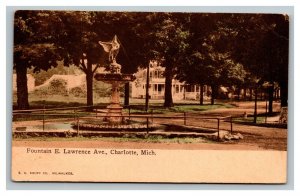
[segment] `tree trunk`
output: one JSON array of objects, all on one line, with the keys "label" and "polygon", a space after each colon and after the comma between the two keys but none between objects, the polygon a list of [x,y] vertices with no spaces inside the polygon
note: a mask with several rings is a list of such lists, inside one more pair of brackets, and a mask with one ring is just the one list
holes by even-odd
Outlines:
[{"label": "tree trunk", "polygon": [[130,89],[130,87],[129,82],[127,82],[126,84],[125,82],[124,95],[124,104],[125,106],[129,106],[130,102],[129,104]]},{"label": "tree trunk", "polygon": [[252,101],[253,91],[253,89],[251,88],[249,89],[250,93],[249,91],[250,94],[249,101]]},{"label": "tree trunk", "polygon": [[247,88],[244,88],[243,96],[244,100],[247,100]]},{"label": "tree trunk", "polygon": [[94,75],[92,69],[92,64],[88,63],[87,64],[86,78],[87,94],[87,106],[92,106],[87,109],[90,111],[92,110],[93,102],[93,77]]},{"label": "tree trunk", "polygon": [[17,79],[16,77],[17,89],[17,99],[18,109],[28,109],[29,107],[28,95],[27,78],[27,68],[26,66],[18,65],[16,67],[16,73]]},{"label": "tree trunk", "polygon": [[288,81],[283,81],[281,82],[280,83],[280,93],[281,107],[285,107],[288,106]]},{"label": "tree trunk", "polygon": [[269,113],[270,115],[273,111],[273,105],[274,91],[274,85],[273,85],[268,88],[269,106],[268,105],[269,109]]},{"label": "tree trunk", "polygon": [[239,102],[240,98],[240,92],[241,90],[239,86],[237,89],[237,99]]},{"label": "tree trunk", "polygon": [[203,95],[204,91],[203,93],[204,89],[204,85],[202,84],[200,84],[200,105],[203,105]]},{"label": "tree trunk", "polygon": [[169,65],[167,67],[166,65],[165,74],[165,89],[164,102],[165,100],[164,105],[164,107],[173,107],[172,90],[172,86],[173,72],[172,74],[173,70],[173,67]]},{"label": "tree trunk", "polygon": [[211,98],[211,105],[214,105],[214,101],[217,96],[218,86],[216,85],[211,85],[211,91],[212,89]]}]

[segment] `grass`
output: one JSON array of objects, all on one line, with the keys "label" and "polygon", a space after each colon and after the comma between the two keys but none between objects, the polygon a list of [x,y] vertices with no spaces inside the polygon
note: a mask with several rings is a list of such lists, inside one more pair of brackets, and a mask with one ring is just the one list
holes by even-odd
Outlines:
[{"label": "grass", "polygon": [[202,105],[196,104],[175,104],[174,107],[169,108],[165,108],[161,106],[152,106],[148,112],[145,111],[144,108],[133,106],[131,107],[130,112],[133,114],[147,114],[153,112],[153,114],[157,114],[176,113],[191,112],[195,112],[206,111],[221,108],[231,108],[236,107],[232,105],[227,103],[220,103],[218,104],[211,105],[209,104]]},{"label": "grass", "polygon": [[[168,108],[163,107],[163,100],[150,100],[150,108],[147,113],[144,108],[144,99],[130,99],[130,110],[131,114],[148,114],[153,112],[153,114],[183,113],[184,112],[198,112],[216,109],[219,108],[231,108],[235,106],[227,103],[218,103],[214,105],[207,104],[203,105],[199,105],[197,101],[186,100],[186,102],[176,102],[174,107]],[[47,109],[54,108],[75,107],[86,106],[86,98],[81,98],[69,96],[55,95],[48,97],[39,97],[30,93],[29,97],[30,105],[30,109],[41,109],[45,107]],[[54,115],[46,115],[45,118],[48,119],[66,118],[70,118],[74,117],[74,110],[58,110],[56,111],[48,111],[45,113],[50,113]],[[22,114],[14,115],[13,121],[43,120],[43,115],[41,111],[39,115]],[[110,98],[106,97],[100,98],[94,98],[94,104],[95,108],[102,109],[106,109],[106,108],[110,101]],[[76,114],[80,116],[79,117],[91,115],[92,113],[81,111]],[[124,107],[124,113],[129,112],[128,108]],[[16,100],[14,100],[14,109],[16,105]],[[123,102],[121,99],[121,103]]]},{"label": "grass", "polygon": [[[130,111],[131,114],[151,114],[153,111],[153,114],[167,114],[174,113],[193,112],[197,112],[211,110],[219,108],[226,108],[235,107],[231,105],[226,103],[219,103],[221,104],[210,105],[206,105],[186,104],[177,104],[173,107],[169,108],[165,108],[161,106],[155,106],[151,109],[146,112],[143,107],[143,105],[135,105],[131,106]],[[46,111],[45,115],[45,119],[69,118],[73,118],[75,114],[73,110],[57,110],[53,111]],[[34,114],[34,113],[15,114],[13,120],[14,121],[20,121],[39,120],[43,120],[43,115],[42,111],[39,112]],[[80,117],[92,115],[95,115],[95,112],[88,112],[83,109],[81,111],[77,111],[76,115]],[[123,112],[125,113],[129,113],[129,109],[124,108]],[[47,106],[49,106],[49,103],[47,102]],[[105,108],[104,106],[99,108]],[[50,104],[53,103],[52,101]],[[69,104],[68,107],[70,106]],[[46,107],[49,108],[51,107]]]},{"label": "grass", "polygon": [[[240,118],[235,118],[234,117],[233,122],[242,123],[253,123],[254,121],[254,117],[246,117],[248,118],[238,117]],[[259,117],[258,115],[256,123],[260,124],[265,122],[265,117]]]},{"label": "grass", "polygon": [[[262,114],[261,114],[257,116],[256,124],[255,122],[254,124],[254,117],[252,116],[246,118],[246,119],[242,117],[237,118],[233,118],[233,122],[236,123],[245,125],[256,126],[265,127],[278,128],[282,128],[286,129],[287,128],[287,124],[275,123],[265,123],[265,116]],[[271,114],[267,117],[274,116],[274,114],[273,114]]]},{"label": "grass", "polygon": [[179,144],[198,143],[207,143],[212,142],[204,138],[187,138],[189,137],[181,138],[165,138],[161,136],[150,136],[143,138],[138,137],[131,135],[125,135],[122,137],[71,137],[41,137],[17,138],[13,138],[14,141],[46,141],[50,142],[55,141],[96,141],[117,142],[133,142],[154,143],[175,143]]}]

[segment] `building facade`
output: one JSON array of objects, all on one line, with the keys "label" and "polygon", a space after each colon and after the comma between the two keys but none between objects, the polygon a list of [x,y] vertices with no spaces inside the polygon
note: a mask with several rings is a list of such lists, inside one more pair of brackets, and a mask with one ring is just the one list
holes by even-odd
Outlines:
[{"label": "building facade", "polygon": [[[149,69],[149,93],[150,99],[164,99],[165,85],[165,79],[164,74],[165,68],[160,66],[155,62],[150,62]],[[180,80],[172,79],[172,95],[174,100],[195,100],[199,99],[200,91],[200,85],[189,85],[179,81]],[[131,94],[132,98],[145,98],[146,94],[146,90],[147,70],[146,68],[139,68],[136,74],[136,80],[131,83]],[[204,86],[204,98],[207,99],[210,92],[210,89],[206,86]]]}]

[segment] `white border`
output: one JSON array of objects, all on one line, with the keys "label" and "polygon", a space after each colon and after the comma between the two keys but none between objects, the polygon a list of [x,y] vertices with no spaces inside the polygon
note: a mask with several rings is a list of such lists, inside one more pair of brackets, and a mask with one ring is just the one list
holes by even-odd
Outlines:
[{"label": "white border", "polygon": [[[94,6],[98,5],[105,6],[164,6],[221,6],[295,6],[294,15],[295,13],[295,26],[294,35],[295,35],[299,35],[299,23],[298,25],[299,16],[296,14],[299,13],[299,6],[297,1],[287,0],[243,0],[213,0],[202,2],[195,1],[165,0],[166,1],[158,0],[146,1],[134,0],[130,1],[118,0],[108,0],[97,4],[95,0],[39,0],[29,0],[25,1],[17,0],[8,0],[5,2],[1,1],[0,16],[1,24],[6,24],[6,6]],[[10,195],[18,192],[6,191],[5,183],[6,179],[6,168],[4,163],[6,163],[6,140],[5,129],[6,119],[4,111],[10,106],[6,104],[5,96],[0,96],[0,102],[1,106],[0,111],[2,111],[1,126],[1,133],[0,137],[2,141],[1,144],[1,158],[0,163],[1,170],[0,172],[1,176],[0,180],[1,184],[1,195]],[[2,81],[0,83],[0,89],[6,89],[6,65],[6,40],[6,34],[5,36],[6,29],[1,31],[0,44],[1,42],[1,51],[0,60],[1,64],[0,77]],[[295,158],[295,183],[299,180],[297,173],[299,176],[299,142],[296,141],[294,150]],[[294,195],[298,192],[299,195],[299,181],[295,186],[296,191],[283,192],[281,191],[271,191],[270,194],[289,194]],[[258,193],[250,192],[225,192],[214,192],[215,194],[222,195],[226,194],[235,195],[247,194],[252,195]],[[106,184],[105,189],[127,189],[127,185],[110,184],[110,185]],[[299,139],[298,124],[296,121],[294,126],[295,133],[294,137]],[[45,192],[41,193],[40,191],[36,192],[30,191],[30,195],[41,194],[57,194],[53,192]],[[294,118],[299,119],[297,113],[300,105],[295,101],[295,111]],[[94,189],[98,186],[91,186],[94,184],[77,184],[77,186],[84,186],[87,188]],[[299,70],[296,65],[294,68],[294,76],[300,76],[299,75]],[[296,89],[294,92],[294,100],[298,100],[299,94]],[[295,44],[294,53],[298,55],[298,45]],[[74,192],[73,190],[72,195],[82,195],[82,192]],[[298,86],[299,78],[295,77],[295,86]],[[176,189],[177,185],[169,185],[169,189]],[[146,184],[138,184],[147,189],[150,187]],[[139,195],[144,193],[134,192],[129,195]],[[295,55],[295,65],[297,64],[299,56]],[[176,194],[183,194],[180,191],[176,191],[169,194]],[[293,43],[299,43],[297,37],[295,36]],[[191,186],[190,189],[200,189],[196,186]],[[164,186],[156,185],[156,189],[160,189]],[[217,189],[221,189],[226,186],[220,185]],[[134,189],[134,186],[130,185],[131,189]],[[97,188],[104,188],[102,185]],[[64,186],[68,188],[69,184]],[[216,189],[212,187],[211,189]],[[151,193],[152,195],[156,193]]]}]

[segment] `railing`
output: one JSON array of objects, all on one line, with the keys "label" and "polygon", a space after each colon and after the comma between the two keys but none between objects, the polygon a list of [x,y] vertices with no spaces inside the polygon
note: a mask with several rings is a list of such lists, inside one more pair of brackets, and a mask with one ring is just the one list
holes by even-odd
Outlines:
[{"label": "railing", "polygon": [[[80,128],[79,123],[80,125],[80,120],[89,119],[94,118],[92,119],[102,118],[106,117],[106,112],[94,108],[92,112],[85,113],[81,112],[82,109],[91,108],[91,106],[84,106],[82,107],[75,107],[55,108],[51,108],[47,109],[44,107],[43,109],[25,110],[17,110],[13,111],[13,117],[18,119],[17,115],[33,116],[37,116],[41,117],[42,125],[42,130],[45,131],[45,127],[46,121],[57,122],[61,120],[73,122],[76,126],[77,131],[77,135],[79,135]],[[211,120],[216,121],[216,127],[212,129],[217,130],[217,134],[218,140],[220,137],[220,125],[221,121],[225,122],[226,121],[230,123],[230,133],[234,132],[233,131],[233,125],[232,116],[220,117],[208,117],[198,116],[193,113],[184,112],[177,115],[154,115],[153,109],[149,111],[151,112],[144,114],[132,114],[129,106],[127,114],[121,115],[115,115],[112,117],[121,117],[129,120],[136,119],[144,119],[147,121],[139,121],[146,123],[147,133],[149,132],[149,125],[154,123],[154,120],[165,119],[176,119],[182,120],[183,126],[191,126],[194,124],[202,128],[209,128],[207,127],[203,127],[199,126],[198,120],[202,120],[211,121]],[[54,111],[72,111],[67,113],[53,113]],[[50,118],[46,120],[46,117],[59,117],[57,118]],[[191,124],[191,120],[197,120],[197,122],[193,121]],[[51,113],[47,113],[51,111]]]}]

